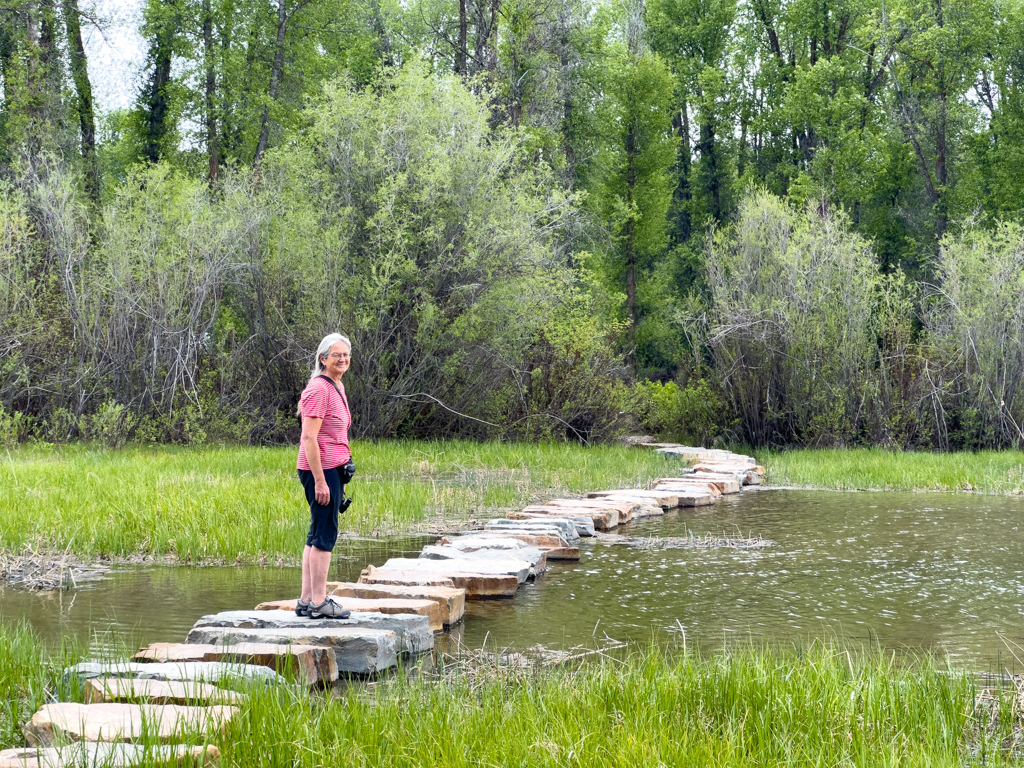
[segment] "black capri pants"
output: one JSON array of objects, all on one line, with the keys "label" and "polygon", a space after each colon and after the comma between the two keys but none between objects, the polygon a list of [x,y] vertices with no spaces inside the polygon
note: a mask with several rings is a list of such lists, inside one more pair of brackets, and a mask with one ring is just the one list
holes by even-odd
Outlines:
[{"label": "black capri pants", "polygon": [[344,494],[344,486],[341,481],[341,466],[324,470],[324,476],[330,491],[330,498],[327,505],[317,504],[315,497],[315,478],[310,470],[299,469],[298,474],[310,507],[311,522],[306,542],[307,545],[322,551],[332,551],[338,538],[338,528],[339,510]]}]

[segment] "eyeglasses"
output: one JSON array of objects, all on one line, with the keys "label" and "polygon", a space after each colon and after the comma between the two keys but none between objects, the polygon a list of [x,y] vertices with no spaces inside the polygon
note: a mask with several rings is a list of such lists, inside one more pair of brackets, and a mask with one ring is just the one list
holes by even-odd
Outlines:
[{"label": "eyeglasses", "polygon": [[338,361],[347,360],[351,359],[351,355],[347,353],[332,353],[334,354],[327,355],[327,357]]}]

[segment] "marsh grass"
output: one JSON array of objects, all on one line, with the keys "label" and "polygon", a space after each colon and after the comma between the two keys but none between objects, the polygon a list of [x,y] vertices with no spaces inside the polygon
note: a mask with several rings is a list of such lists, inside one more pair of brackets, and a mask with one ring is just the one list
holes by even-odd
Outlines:
[{"label": "marsh grass", "polygon": [[[0,454],[0,550],[18,554],[26,550],[74,553],[82,557],[168,556],[184,562],[292,562],[308,525],[308,511],[295,473],[295,448],[226,447],[195,449],[172,447],[106,449],[85,445],[28,446]],[[341,522],[343,529],[365,535],[387,535],[420,531],[472,518],[500,516],[506,511],[534,501],[609,487],[639,487],[664,474],[667,459],[651,452],[619,447],[503,443],[383,441],[353,444],[358,473],[348,492],[356,501]]]},{"label": "marsh grass", "polygon": [[[946,667],[932,658],[846,650],[837,643],[817,643],[781,649],[738,647],[710,654],[683,649],[650,648],[614,657],[591,657],[573,666],[485,665],[475,675],[404,671],[373,684],[351,684],[340,693],[311,693],[294,686],[245,685],[247,699],[223,736],[214,736],[226,765],[265,766],[507,766],[683,765],[706,766],[952,766],[1020,764],[1013,688],[981,690],[970,674]],[[80,659],[79,649],[48,650],[26,626],[0,626],[0,749],[24,745],[20,728],[47,700],[82,701],[81,686],[63,681],[62,668]],[[203,743],[203,735],[188,735],[189,743]]]},{"label": "marsh grass", "polygon": [[808,487],[837,490],[956,491],[970,491],[998,494],[1024,494],[1024,451],[989,451],[949,453],[899,452],[865,448],[859,449],[825,450],[759,451],[756,457],[767,469],[765,480],[768,485]]}]

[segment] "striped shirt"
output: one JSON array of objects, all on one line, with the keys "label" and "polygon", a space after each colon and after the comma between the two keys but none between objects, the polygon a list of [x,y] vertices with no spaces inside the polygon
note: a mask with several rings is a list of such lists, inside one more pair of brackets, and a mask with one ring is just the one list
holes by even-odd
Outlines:
[{"label": "striped shirt", "polygon": [[[300,398],[302,418],[317,418],[323,420],[317,438],[317,442],[320,452],[321,468],[325,470],[345,464],[351,457],[348,438],[348,430],[351,424],[351,415],[345,401],[330,382],[316,376],[308,383]],[[305,446],[300,442],[297,464],[298,469],[311,470],[305,454]],[[339,383],[339,388],[344,395],[344,385]]]}]

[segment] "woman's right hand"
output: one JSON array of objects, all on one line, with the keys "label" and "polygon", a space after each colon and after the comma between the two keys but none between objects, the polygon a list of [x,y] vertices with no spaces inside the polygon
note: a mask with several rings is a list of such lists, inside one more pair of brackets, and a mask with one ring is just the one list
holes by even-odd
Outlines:
[{"label": "woman's right hand", "polygon": [[326,506],[330,500],[330,489],[325,479],[315,480],[315,485],[314,496],[317,503],[322,506]]}]

